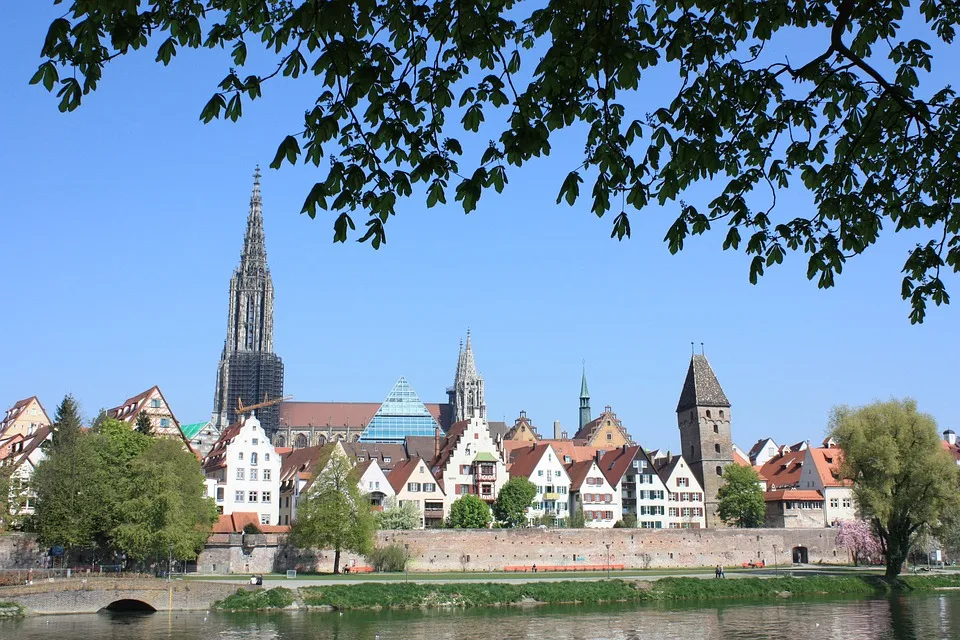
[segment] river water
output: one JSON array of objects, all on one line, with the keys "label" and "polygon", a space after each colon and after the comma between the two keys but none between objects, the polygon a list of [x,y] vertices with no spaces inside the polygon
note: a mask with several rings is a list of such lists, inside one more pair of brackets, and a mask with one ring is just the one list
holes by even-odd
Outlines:
[{"label": "river water", "polygon": [[885,599],[832,599],[754,603],[732,603],[702,607],[691,606],[623,605],[386,612],[231,614],[204,613],[102,614],[33,617],[16,620],[0,620],[0,637],[4,640],[163,640],[484,640],[488,639],[609,640],[662,639],[666,640],[741,639],[817,640],[821,638],[918,640],[960,638],[960,592],[945,592],[935,595],[904,596]]}]

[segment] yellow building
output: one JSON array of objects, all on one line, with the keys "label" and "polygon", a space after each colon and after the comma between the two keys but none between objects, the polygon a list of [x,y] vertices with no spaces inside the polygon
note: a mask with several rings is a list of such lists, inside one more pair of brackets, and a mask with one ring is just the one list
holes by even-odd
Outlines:
[{"label": "yellow building", "polygon": [[608,404],[599,417],[583,425],[574,436],[573,440],[587,446],[608,449],[618,448],[624,445],[633,445],[634,443],[618,418]]},{"label": "yellow building", "polygon": [[515,419],[515,423],[506,433],[503,439],[506,441],[530,442],[531,443],[539,441],[540,437],[535,427],[528,419],[525,411],[521,411],[519,418]]},{"label": "yellow building", "polygon": [[6,437],[17,435],[30,436],[41,427],[51,425],[51,421],[37,397],[33,396],[16,403],[8,410],[0,424],[0,434]]}]

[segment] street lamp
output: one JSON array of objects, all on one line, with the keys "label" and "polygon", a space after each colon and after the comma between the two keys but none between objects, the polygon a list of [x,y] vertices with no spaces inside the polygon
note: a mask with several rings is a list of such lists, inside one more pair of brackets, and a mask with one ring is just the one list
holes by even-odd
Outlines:
[{"label": "street lamp", "polygon": [[606,541],[605,545],[607,552],[607,568],[606,566],[607,572],[607,579],[610,580],[610,551],[611,543]]},{"label": "street lamp", "polygon": [[775,575],[779,576],[778,568],[777,549],[777,545],[775,544],[774,543],[773,548],[775,559]]},{"label": "street lamp", "polygon": [[405,562],[404,566],[405,574],[405,582],[408,582],[408,578],[409,574],[408,573],[409,551],[409,544],[405,542],[404,546],[405,550]]},{"label": "street lamp", "polygon": [[168,568],[168,582],[172,581],[171,580],[172,568],[172,553],[174,546],[173,542],[169,544]]}]

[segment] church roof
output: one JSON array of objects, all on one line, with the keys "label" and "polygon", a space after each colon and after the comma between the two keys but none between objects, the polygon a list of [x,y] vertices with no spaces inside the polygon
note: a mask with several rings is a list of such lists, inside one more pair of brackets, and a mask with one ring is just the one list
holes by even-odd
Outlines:
[{"label": "church roof", "polygon": [[581,387],[580,398],[589,398],[589,394],[585,372],[585,366],[582,373],[582,380]]},{"label": "church roof", "polygon": [[677,408],[678,413],[697,406],[724,407],[731,406],[716,377],[709,363],[704,355],[693,355],[690,363]]},{"label": "church roof", "polygon": [[[328,427],[337,428],[348,427],[352,430],[364,430],[383,403],[373,402],[318,402],[288,401],[280,404],[280,422],[283,428],[293,428]],[[449,427],[450,421],[449,405],[445,403],[423,403],[428,411],[444,430]]]}]

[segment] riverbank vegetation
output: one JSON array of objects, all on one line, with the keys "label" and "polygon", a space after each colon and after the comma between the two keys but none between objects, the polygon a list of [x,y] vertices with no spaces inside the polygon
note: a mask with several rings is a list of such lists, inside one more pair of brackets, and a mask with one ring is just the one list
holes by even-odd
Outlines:
[{"label": "riverbank vegetation", "polygon": [[304,603],[309,606],[350,609],[411,608],[453,606],[501,606],[531,604],[591,604],[615,602],[646,602],[746,598],[755,599],[821,595],[883,595],[894,592],[935,590],[945,588],[960,588],[960,575],[906,576],[893,579],[863,574],[859,576],[832,576],[749,578],[715,580],[692,578],[666,578],[653,582],[628,580],[533,582],[522,584],[488,583],[449,583],[443,584],[377,583],[302,587],[300,591]]},{"label": "riverbank vegetation", "polygon": [[295,598],[293,590],[282,587],[277,587],[266,590],[262,589],[253,591],[242,589],[215,604],[216,609],[226,611],[256,611],[282,609],[294,604]]},{"label": "riverbank vegetation", "polygon": [[0,601],[0,618],[7,617],[18,617],[24,615],[24,608],[20,605],[16,603]]}]

